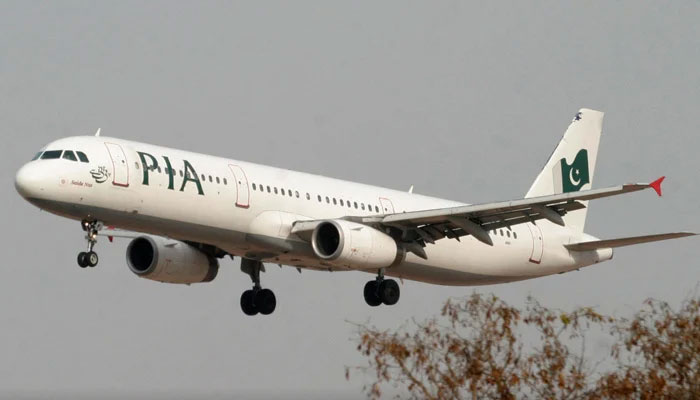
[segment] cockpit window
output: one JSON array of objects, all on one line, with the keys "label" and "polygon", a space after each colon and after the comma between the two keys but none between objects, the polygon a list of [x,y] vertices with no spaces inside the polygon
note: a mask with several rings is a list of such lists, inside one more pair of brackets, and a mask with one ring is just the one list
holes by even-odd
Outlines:
[{"label": "cockpit window", "polygon": [[63,156],[62,158],[65,159],[78,162],[77,161],[77,159],[73,151],[67,150],[68,151],[64,151]]},{"label": "cockpit window", "polygon": [[76,153],[78,157],[81,162],[88,163],[89,161],[87,157],[83,152],[79,151],[76,152]]},{"label": "cockpit window", "polygon": [[57,159],[61,157],[62,151],[60,150],[55,150],[51,151],[45,151],[41,157],[42,160],[49,159]]},{"label": "cockpit window", "polygon": [[40,158],[41,154],[42,156],[43,151],[41,151],[37,153],[36,154],[32,159],[32,161],[34,161]]}]

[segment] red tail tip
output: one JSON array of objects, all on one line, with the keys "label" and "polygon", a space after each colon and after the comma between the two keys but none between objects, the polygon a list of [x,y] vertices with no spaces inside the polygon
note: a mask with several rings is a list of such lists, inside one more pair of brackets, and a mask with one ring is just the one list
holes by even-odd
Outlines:
[{"label": "red tail tip", "polygon": [[665,178],[665,176],[660,177],[660,178],[649,184],[649,186],[655,190],[658,195],[658,196],[662,196],[662,192],[661,185]]}]

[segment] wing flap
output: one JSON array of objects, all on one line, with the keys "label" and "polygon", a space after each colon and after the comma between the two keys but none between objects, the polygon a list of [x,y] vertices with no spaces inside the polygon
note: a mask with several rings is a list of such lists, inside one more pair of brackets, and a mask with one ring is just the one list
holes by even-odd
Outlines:
[{"label": "wing flap", "polygon": [[576,243],[564,245],[567,249],[575,251],[587,251],[605,248],[613,248],[659,241],[674,239],[696,235],[696,233],[686,232],[677,232],[675,233],[670,233],[642,236],[603,240]]}]

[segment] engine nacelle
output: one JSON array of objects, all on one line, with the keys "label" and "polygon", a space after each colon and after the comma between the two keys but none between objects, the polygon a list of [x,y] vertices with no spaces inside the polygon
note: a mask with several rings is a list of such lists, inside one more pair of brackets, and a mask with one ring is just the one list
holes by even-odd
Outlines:
[{"label": "engine nacelle", "polygon": [[217,275],[219,266],[216,258],[207,255],[186,243],[156,236],[141,236],[131,241],[127,249],[127,262],[131,271],[140,277],[161,282],[187,284],[212,281]]},{"label": "engine nacelle", "polygon": [[354,269],[376,269],[390,266],[402,255],[394,239],[388,235],[374,228],[358,223],[342,220],[328,220],[318,224],[312,234],[311,243],[316,256],[333,264]]}]

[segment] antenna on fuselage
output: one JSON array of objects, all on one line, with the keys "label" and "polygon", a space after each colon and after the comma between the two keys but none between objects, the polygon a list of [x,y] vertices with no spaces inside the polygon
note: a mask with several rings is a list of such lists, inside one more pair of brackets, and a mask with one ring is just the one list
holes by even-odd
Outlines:
[{"label": "antenna on fuselage", "polygon": [[96,137],[99,137],[100,135],[101,128],[98,128],[95,134]]},{"label": "antenna on fuselage", "polygon": [[414,185],[411,185],[408,191],[409,194],[412,194],[413,193]]}]

